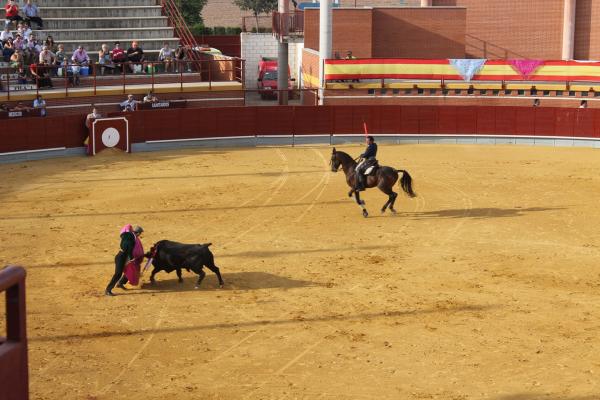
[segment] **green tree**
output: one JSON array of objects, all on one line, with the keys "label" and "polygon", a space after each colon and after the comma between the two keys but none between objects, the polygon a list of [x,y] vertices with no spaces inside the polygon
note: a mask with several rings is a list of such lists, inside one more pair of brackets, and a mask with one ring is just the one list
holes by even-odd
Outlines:
[{"label": "green tree", "polygon": [[192,26],[199,23],[202,23],[201,13],[202,9],[206,4],[208,0],[176,0],[176,3],[188,26]]},{"label": "green tree", "polygon": [[258,15],[264,13],[270,13],[276,10],[278,5],[278,0],[233,0],[234,4],[244,11],[251,11],[256,21],[256,31],[259,32],[259,26]]}]

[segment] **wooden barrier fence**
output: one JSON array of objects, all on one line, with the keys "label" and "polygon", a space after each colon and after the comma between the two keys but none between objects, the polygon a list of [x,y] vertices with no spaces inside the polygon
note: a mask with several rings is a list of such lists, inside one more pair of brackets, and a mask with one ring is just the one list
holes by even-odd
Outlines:
[{"label": "wooden barrier fence", "polygon": [[[234,107],[154,110],[146,110],[125,114],[129,120],[132,143],[141,143],[152,140],[187,139],[199,138],[268,135],[331,135],[362,134],[365,121],[371,134],[426,135],[502,135],[592,138],[600,138],[600,109],[583,109],[475,106],[310,106]],[[87,133],[83,115],[0,120],[0,153],[66,147],[81,147]]]}]

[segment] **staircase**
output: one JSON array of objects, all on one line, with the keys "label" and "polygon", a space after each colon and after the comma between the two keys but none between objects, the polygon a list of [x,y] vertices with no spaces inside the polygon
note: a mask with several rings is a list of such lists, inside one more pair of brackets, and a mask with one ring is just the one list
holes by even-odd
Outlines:
[{"label": "staircase", "polygon": [[[36,0],[43,21],[45,30],[35,31],[39,39],[44,39],[49,35],[53,36],[55,42],[64,44],[67,52],[71,53],[80,45],[84,46],[91,57],[95,59],[104,42],[112,49],[114,42],[119,41],[122,47],[127,49],[133,40],[137,40],[144,51],[147,59],[156,59],[159,52],[165,42],[169,43],[171,48],[176,48],[180,40],[175,34],[174,29],[169,26],[168,18],[163,15],[162,8],[159,0]],[[1,10],[0,17],[4,20],[4,10]]]}]

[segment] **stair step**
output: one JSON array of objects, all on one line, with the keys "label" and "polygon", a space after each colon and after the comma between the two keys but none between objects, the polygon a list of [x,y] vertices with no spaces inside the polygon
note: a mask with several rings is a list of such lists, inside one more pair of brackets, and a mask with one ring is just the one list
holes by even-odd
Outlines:
[{"label": "stair step", "polygon": [[110,18],[45,18],[44,21],[45,28],[49,30],[93,29],[98,29],[102,28],[107,29],[132,28],[163,27],[168,27],[168,17],[132,17],[125,19]]},{"label": "stair step", "polygon": [[[81,7],[94,6],[98,5],[98,0],[37,0],[37,4],[39,8],[52,7]],[[101,5],[114,7],[117,6],[154,6],[158,4],[157,0],[103,0]]]},{"label": "stair step", "polygon": [[23,84],[21,85],[10,85],[10,90],[11,92],[16,91],[33,90],[36,90],[36,85],[34,84]]},{"label": "stair step", "polygon": [[[126,37],[132,39],[143,39],[170,38],[174,37],[174,32],[172,27],[146,27],[144,28],[121,28],[101,29],[97,28],[91,29],[72,29],[66,30],[48,29],[44,29],[42,36],[53,35],[55,42],[74,41],[85,41],[90,40],[97,41],[104,40],[116,37]],[[38,32],[37,37],[41,36]]]},{"label": "stair step", "polygon": [[[40,16],[43,18],[55,18],[98,17],[117,17],[121,18],[138,17],[160,17],[162,8],[159,6],[126,6],[122,7],[40,7]],[[5,9],[0,10],[0,17],[4,18]]]}]

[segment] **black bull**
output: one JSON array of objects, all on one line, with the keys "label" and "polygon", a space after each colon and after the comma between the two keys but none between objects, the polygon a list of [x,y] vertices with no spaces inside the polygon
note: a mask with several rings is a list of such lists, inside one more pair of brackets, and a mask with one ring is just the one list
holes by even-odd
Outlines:
[{"label": "black bull", "polygon": [[157,272],[162,271],[169,273],[175,270],[179,279],[180,284],[183,281],[181,271],[184,267],[189,272],[190,270],[199,275],[195,288],[198,288],[205,276],[203,268],[205,266],[217,275],[220,287],[224,285],[219,269],[214,262],[214,257],[209,248],[212,243],[202,244],[184,244],[166,240],[162,240],[154,244],[146,257],[152,257],[152,264],[154,268],[151,274],[150,280],[152,284],[156,283],[154,277]]}]

